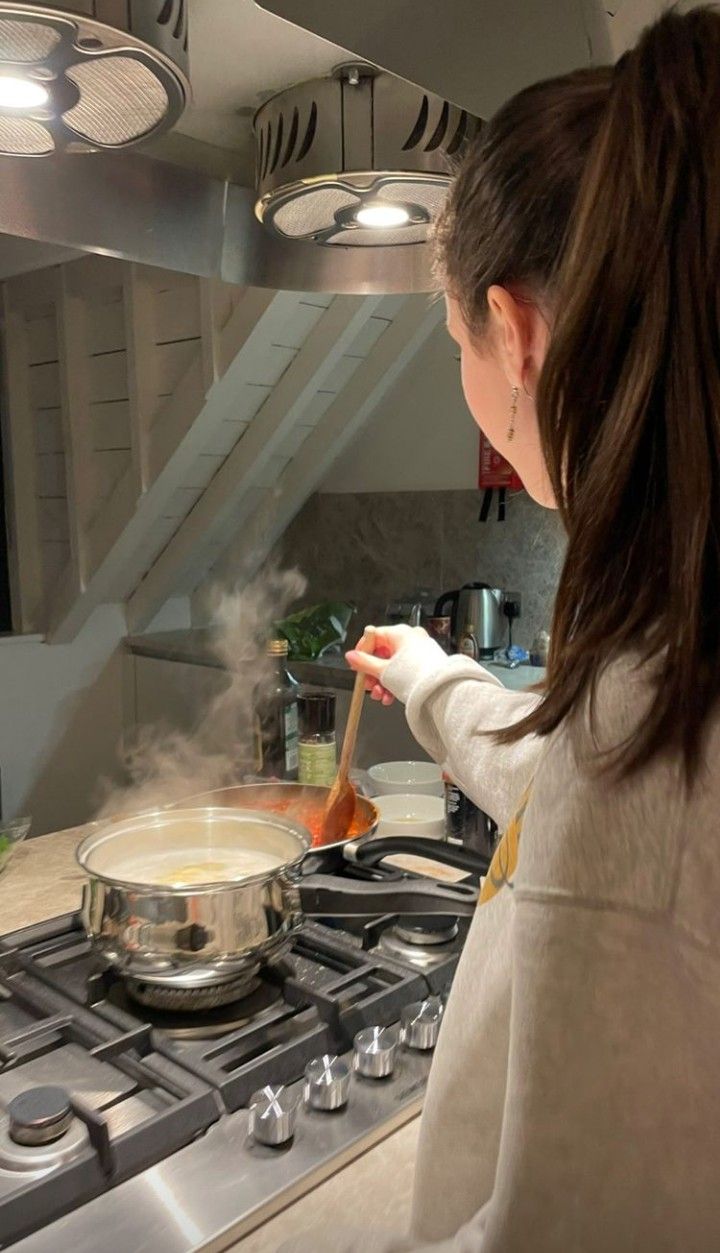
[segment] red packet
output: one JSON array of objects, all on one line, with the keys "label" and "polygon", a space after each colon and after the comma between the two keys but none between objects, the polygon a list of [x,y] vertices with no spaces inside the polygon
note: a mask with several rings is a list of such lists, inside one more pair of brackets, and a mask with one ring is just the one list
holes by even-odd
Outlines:
[{"label": "red packet", "polygon": [[478,486],[482,489],[508,489],[512,491],[521,490],[523,486],[519,477],[511,465],[501,454],[496,451],[486,436],[481,432],[480,437]]}]

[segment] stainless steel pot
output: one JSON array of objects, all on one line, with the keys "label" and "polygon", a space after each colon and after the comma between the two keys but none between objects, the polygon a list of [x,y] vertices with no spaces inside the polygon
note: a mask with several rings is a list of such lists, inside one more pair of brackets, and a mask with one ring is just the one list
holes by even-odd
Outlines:
[{"label": "stainless steel pot", "polygon": [[[370,916],[391,913],[455,916],[474,912],[477,892],[466,885],[407,879],[388,883],[338,878],[322,873],[304,873],[304,867],[316,872],[319,854],[310,852],[310,835],[300,824],[266,813],[215,807],[157,811],[98,828],[80,844],[76,857],[87,876],[82,909],[83,923],[98,952],[117,969],[134,980],[182,991],[207,988],[250,978],[263,963],[279,956],[289,945],[304,916]],[[273,869],[242,878],[178,886],[161,882],[164,867],[176,866],[182,857],[194,863],[218,861],[238,851],[269,854],[279,860]]]}]

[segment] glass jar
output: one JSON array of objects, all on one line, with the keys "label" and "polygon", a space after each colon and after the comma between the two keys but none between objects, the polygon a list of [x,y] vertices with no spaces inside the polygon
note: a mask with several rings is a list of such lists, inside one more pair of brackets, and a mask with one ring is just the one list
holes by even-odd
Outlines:
[{"label": "glass jar", "polygon": [[299,783],[310,785],[332,786],[337,770],[337,758],[335,724],[336,693],[332,690],[303,688],[299,697]]}]

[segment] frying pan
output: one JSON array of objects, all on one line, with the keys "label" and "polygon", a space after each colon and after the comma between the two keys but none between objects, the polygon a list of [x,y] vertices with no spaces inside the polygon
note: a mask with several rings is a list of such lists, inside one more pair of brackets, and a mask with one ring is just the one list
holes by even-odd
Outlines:
[{"label": "frying pan", "polygon": [[[192,795],[176,803],[172,808],[217,807],[261,811],[286,818],[306,828],[315,846],[321,831],[325,808],[330,792],[329,787],[288,782],[264,782],[232,786]],[[380,816],[376,805],[364,796],[357,795],[355,816],[346,838],[356,840],[375,834]],[[346,842],[340,840],[339,846]]]},{"label": "frying pan", "polygon": [[270,782],[236,785],[193,795],[177,803],[173,808],[204,807],[254,810],[281,815],[305,827],[313,840],[312,850],[303,859],[303,873],[339,873],[347,860],[373,867],[390,854],[408,854],[442,862],[477,877],[486,873],[490,860],[470,850],[427,837],[400,835],[374,838],[380,819],[379,810],[373,801],[361,795],[357,796],[355,817],[347,839],[328,845],[318,846],[314,841],[315,834],[320,832],[330,787],[284,782]]}]

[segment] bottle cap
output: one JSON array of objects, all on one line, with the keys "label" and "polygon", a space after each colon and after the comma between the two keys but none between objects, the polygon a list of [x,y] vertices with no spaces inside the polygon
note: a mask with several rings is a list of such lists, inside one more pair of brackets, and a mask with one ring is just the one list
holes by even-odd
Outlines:
[{"label": "bottle cap", "polygon": [[266,651],[268,656],[288,656],[289,645],[287,640],[283,638],[276,638],[268,641]]},{"label": "bottle cap", "polygon": [[335,717],[336,693],[328,689],[312,689],[306,688],[301,690],[298,699],[299,727],[301,736],[328,735],[335,731]]}]

